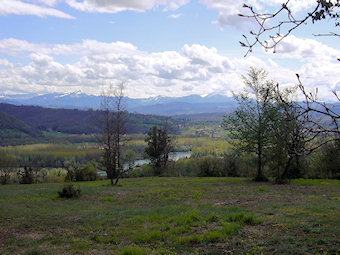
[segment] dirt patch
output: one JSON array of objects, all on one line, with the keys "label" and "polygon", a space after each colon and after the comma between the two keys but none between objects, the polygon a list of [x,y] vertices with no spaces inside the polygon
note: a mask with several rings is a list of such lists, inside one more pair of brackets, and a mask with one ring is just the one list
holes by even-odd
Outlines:
[{"label": "dirt patch", "polygon": [[29,238],[34,240],[38,240],[43,238],[47,235],[40,233],[26,233],[22,235],[19,237]]}]

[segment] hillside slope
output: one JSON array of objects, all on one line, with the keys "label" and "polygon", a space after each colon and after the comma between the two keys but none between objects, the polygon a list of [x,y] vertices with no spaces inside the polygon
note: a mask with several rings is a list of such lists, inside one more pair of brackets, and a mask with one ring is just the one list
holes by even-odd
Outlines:
[{"label": "hillside slope", "polygon": [[33,128],[22,121],[17,119],[10,115],[6,113],[0,111],[0,133],[2,138],[7,137],[19,137],[24,136],[37,137],[42,135],[42,133],[38,130],[34,128]]},{"label": "hillside slope", "polygon": [[[73,109],[58,109],[46,108],[35,106],[22,106],[0,103],[0,110],[7,118],[4,117],[4,123],[11,122],[8,118],[12,118],[12,122],[17,123],[16,125],[12,126],[4,125],[5,130],[8,126],[14,130],[20,130],[21,126],[29,130],[29,127],[36,132],[41,131],[59,132],[73,134],[86,134],[99,133],[100,129],[98,125],[98,119],[100,118],[101,112],[91,110],[85,111]],[[177,133],[179,124],[183,121],[163,116],[146,115],[129,113],[127,116],[126,128],[128,133],[146,133],[149,129],[151,127],[155,125],[161,125],[165,122],[167,122],[172,133]],[[13,121],[14,119],[19,120],[20,124],[16,121]]]}]

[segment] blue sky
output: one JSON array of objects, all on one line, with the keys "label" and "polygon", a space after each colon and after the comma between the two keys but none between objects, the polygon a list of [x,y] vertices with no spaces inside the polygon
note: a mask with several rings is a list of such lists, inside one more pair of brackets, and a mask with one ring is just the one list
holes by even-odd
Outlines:
[{"label": "blue sky", "polygon": [[[20,93],[33,93],[68,92],[79,90],[89,94],[99,94],[102,89],[110,84],[126,83],[126,94],[131,97],[170,96],[180,96],[194,94],[204,95],[214,93],[231,95],[231,91],[240,91],[243,86],[241,75],[245,75],[250,66],[262,67],[269,72],[269,77],[284,86],[296,85],[295,73],[299,73],[307,89],[311,91],[318,86],[320,98],[332,100],[331,90],[340,90],[340,62],[335,59],[340,56],[339,39],[332,37],[314,37],[313,33],[337,32],[332,20],[304,26],[288,37],[278,46],[276,54],[269,53],[258,47],[244,59],[246,50],[239,45],[242,35],[255,27],[250,19],[238,17],[238,13],[245,11],[241,1],[223,0],[111,0],[0,0],[0,81],[0,95]],[[247,2],[262,11],[274,10],[280,7],[281,0],[248,0]],[[294,0],[292,4],[294,15],[301,16],[315,4],[315,0]]]}]

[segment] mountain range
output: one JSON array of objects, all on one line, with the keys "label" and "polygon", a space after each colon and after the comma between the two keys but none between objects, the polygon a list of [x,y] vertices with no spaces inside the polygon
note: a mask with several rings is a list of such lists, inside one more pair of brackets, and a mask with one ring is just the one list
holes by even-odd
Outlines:
[{"label": "mountain range", "polygon": [[[144,114],[153,114],[170,116],[188,114],[213,113],[224,113],[232,111],[236,107],[236,103],[233,98],[217,94],[212,94],[204,97],[197,95],[193,95],[181,97],[162,97],[162,96],[138,99],[126,97],[124,98],[126,109],[130,112],[134,112]],[[91,109],[99,109],[102,98],[101,96],[88,95],[79,91],[74,91],[76,92],[61,94],[63,93],[54,93],[41,95],[35,94],[0,95],[0,102],[18,105],[26,105],[39,106],[53,108],[78,109],[84,110]]]}]

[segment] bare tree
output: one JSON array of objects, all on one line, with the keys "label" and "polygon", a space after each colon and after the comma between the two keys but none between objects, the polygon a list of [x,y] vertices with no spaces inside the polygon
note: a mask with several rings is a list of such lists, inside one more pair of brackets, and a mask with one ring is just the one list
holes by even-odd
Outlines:
[{"label": "bare tree", "polygon": [[[271,127],[273,131],[273,147],[274,157],[278,163],[277,166],[277,172],[276,183],[280,184],[288,182],[291,177],[299,175],[299,159],[304,156],[308,155],[322,146],[330,142],[334,139],[339,139],[339,130],[332,129],[328,126],[321,125],[314,113],[319,113],[323,116],[327,116],[331,115],[335,119],[337,113],[330,109],[326,104],[315,101],[318,107],[312,106],[310,101],[304,102],[296,102],[292,97],[295,89],[290,89],[280,90],[278,84],[275,90],[273,103],[276,109],[275,114],[267,114],[272,118]],[[339,120],[333,119],[337,125]]]},{"label": "bare tree", "polygon": [[117,184],[121,175],[123,171],[122,152],[122,147],[124,142],[124,138],[126,133],[126,112],[124,106],[124,81],[116,87],[110,86],[107,91],[102,92],[101,113],[101,119],[99,123],[101,124],[102,135],[100,137],[100,141],[103,147],[104,152],[102,158],[102,163],[104,170],[107,174],[107,176],[111,181],[111,185]]},{"label": "bare tree", "polygon": [[[340,5],[340,0],[315,0],[315,3],[311,11],[306,11],[302,17],[295,17],[290,6],[290,0],[286,0],[277,11],[270,13],[263,13],[259,12],[252,6],[245,4],[242,6],[250,11],[251,15],[241,14],[238,15],[244,17],[254,20],[258,27],[256,31],[250,31],[248,35],[242,35],[246,41],[240,42],[241,46],[248,48],[245,56],[252,51],[254,46],[258,45],[262,46],[265,50],[273,50],[275,53],[276,46],[296,29],[301,26],[309,22],[313,23],[326,18],[335,19],[335,27],[340,27],[340,22],[338,22],[340,15],[339,9]],[[318,34],[318,36],[333,36],[340,37],[340,33],[331,32],[324,34]],[[339,62],[340,58],[338,58]]]},{"label": "bare tree", "polygon": [[[302,109],[301,114],[307,115],[309,121],[314,124],[319,132],[321,131],[331,137],[337,140],[340,140],[340,132],[339,128],[340,114],[334,109],[334,105],[328,104],[324,102],[320,102],[318,99],[318,89],[314,93],[310,92],[307,92],[300,79],[299,75],[297,73],[297,78],[299,83],[298,85],[303,94],[305,98],[304,104],[298,106]],[[315,120],[315,114],[321,115],[327,117],[330,123],[326,126]],[[336,91],[332,91],[339,103],[340,99]]]}]

